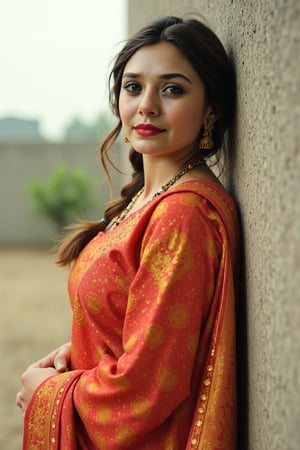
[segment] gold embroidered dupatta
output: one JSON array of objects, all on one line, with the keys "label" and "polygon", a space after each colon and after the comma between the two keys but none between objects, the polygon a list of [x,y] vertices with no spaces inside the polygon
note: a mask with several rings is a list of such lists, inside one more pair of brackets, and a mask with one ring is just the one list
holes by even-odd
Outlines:
[{"label": "gold embroidered dupatta", "polygon": [[[230,197],[219,188],[210,182],[185,182],[177,188],[176,192],[189,192],[198,193],[216,209],[216,221],[222,220],[222,254],[220,260],[220,268],[218,273],[216,301],[212,304],[199,345],[195,366],[195,373],[200,374],[201,379],[197,378],[196,383],[199,387],[195,410],[186,450],[236,450],[236,384],[235,361],[235,294],[234,277],[237,271],[238,257],[238,239],[239,229],[235,207]],[[74,370],[48,379],[39,386],[26,411],[23,450],[80,450],[105,449],[104,441],[99,434],[96,445],[90,442],[74,406],[74,394],[85,370]],[[164,450],[177,450],[176,442],[166,441]],[[128,443],[127,448],[135,449],[154,448],[158,447],[132,446]],[[161,199],[159,199],[150,207],[154,209]],[[214,220],[213,211],[209,220]],[[163,196],[171,195],[171,191]]]},{"label": "gold embroidered dupatta", "polygon": [[[193,422],[186,450],[235,450],[237,445],[237,404],[236,391],[237,387],[236,372],[236,306],[235,301],[237,293],[237,284],[239,257],[239,223],[236,210],[217,195],[214,189],[206,189],[205,196],[216,208],[224,223],[227,234],[224,243],[223,253],[221,262],[223,275],[220,300],[216,310],[212,310],[210,319],[214,324],[211,336],[208,340],[209,351],[204,364],[205,369],[200,384]],[[204,359],[200,349],[199,359]]]}]

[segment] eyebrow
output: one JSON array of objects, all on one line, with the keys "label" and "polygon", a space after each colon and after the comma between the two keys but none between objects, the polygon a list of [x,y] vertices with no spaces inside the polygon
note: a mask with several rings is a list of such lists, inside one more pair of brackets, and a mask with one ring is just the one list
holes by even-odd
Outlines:
[{"label": "eyebrow", "polygon": [[[177,78],[181,78],[192,84],[192,82],[188,77],[181,73],[167,73],[159,76],[159,78],[168,80],[170,79]],[[139,78],[141,75],[137,73],[128,72],[123,74],[123,78]]]}]

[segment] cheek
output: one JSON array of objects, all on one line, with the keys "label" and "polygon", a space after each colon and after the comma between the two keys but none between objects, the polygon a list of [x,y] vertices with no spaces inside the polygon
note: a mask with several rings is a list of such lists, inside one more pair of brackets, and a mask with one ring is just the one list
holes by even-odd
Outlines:
[{"label": "cheek", "polygon": [[173,127],[179,131],[179,129],[184,129],[185,132],[189,132],[193,134],[199,133],[203,120],[203,114],[202,109],[197,105],[190,105],[190,104],[179,108],[170,115],[170,120],[172,123]]},{"label": "cheek", "polygon": [[121,120],[124,125],[128,125],[132,120],[135,114],[136,109],[135,106],[135,102],[131,100],[131,101],[124,97],[125,96],[120,95],[119,102],[119,111]]},{"label": "cheek", "polygon": [[132,128],[134,124],[135,120],[134,122],[135,113],[134,111],[127,108],[120,110],[120,118],[123,128],[127,130],[126,132],[129,132]]},{"label": "cheek", "polygon": [[120,118],[123,123],[124,123],[126,119],[127,114],[127,110],[126,103],[124,100],[123,96],[121,95],[119,99],[119,105],[118,103]]}]

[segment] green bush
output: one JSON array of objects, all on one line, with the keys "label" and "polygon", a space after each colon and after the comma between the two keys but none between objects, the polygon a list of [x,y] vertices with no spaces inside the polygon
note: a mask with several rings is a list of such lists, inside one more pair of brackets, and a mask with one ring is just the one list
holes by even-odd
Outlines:
[{"label": "green bush", "polygon": [[99,204],[99,196],[92,191],[95,184],[95,180],[91,180],[82,168],[69,169],[62,164],[58,164],[49,178],[43,181],[35,179],[31,180],[29,184],[29,193],[31,197],[33,209],[34,213],[49,220],[56,225],[59,231],[76,220],[80,219]]}]

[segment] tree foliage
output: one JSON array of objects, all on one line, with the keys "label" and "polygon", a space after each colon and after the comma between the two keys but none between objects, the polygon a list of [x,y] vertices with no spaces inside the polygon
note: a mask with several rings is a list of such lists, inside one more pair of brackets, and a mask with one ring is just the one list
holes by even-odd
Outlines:
[{"label": "tree foliage", "polygon": [[31,180],[29,184],[29,193],[32,201],[33,211],[38,215],[47,219],[56,225],[60,232],[66,226],[85,215],[99,204],[99,198],[92,189],[95,185],[95,180],[91,180],[82,168],[69,169],[62,164],[58,164],[49,178],[43,181],[35,179]]}]

